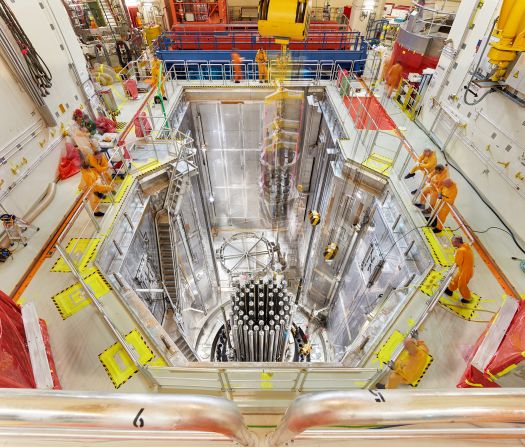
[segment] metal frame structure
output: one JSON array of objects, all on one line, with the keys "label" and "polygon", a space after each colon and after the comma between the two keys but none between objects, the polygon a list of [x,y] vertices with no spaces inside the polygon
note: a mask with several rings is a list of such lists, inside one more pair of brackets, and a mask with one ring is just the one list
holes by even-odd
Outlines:
[{"label": "metal frame structure", "polygon": [[[280,46],[272,39],[259,36],[257,30],[228,31],[224,32],[206,31],[190,31],[185,29],[167,32],[157,39],[154,48],[157,58],[168,61],[181,59],[187,61],[217,61],[230,62],[232,48],[236,49],[243,58],[253,61],[259,48],[263,48],[268,52],[280,52]],[[309,31],[308,39],[302,42],[291,41],[288,47],[293,60],[361,60],[366,59],[368,44],[358,32],[346,31],[321,31],[313,29]]]},{"label": "metal frame structure", "polygon": [[[75,237],[93,238],[100,230],[100,223],[92,218],[92,212],[84,199],[57,242],[57,248],[71,271],[99,312],[110,329],[137,367],[148,379],[151,384],[163,387],[161,381],[165,379],[165,374],[171,375],[171,368],[153,367],[145,367],[140,364],[134,351],[127,343],[105,307],[100,304],[80,271],[79,260],[71,256],[62,244],[68,234],[75,227]],[[331,62],[325,78],[325,72],[318,62],[314,79],[297,76],[283,80],[285,85],[318,85],[330,87],[338,87],[345,76],[350,80],[355,80],[362,72],[345,74],[342,67]],[[165,121],[164,116],[156,116],[152,111],[150,103],[157,92],[154,88],[146,97],[144,103],[136,114],[146,113],[153,125],[154,131],[148,152],[159,162],[169,159],[169,155],[165,145],[158,144],[155,137],[162,134]],[[180,94],[184,85],[221,85],[235,86],[231,80],[223,78],[214,83],[209,80],[181,81],[177,78],[175,70],[172,66],[165,74],[164,84],[169,97],[175,93],[177,86]],[[397,179],[401,176],[410,161],[416,159],[415,153],[403,137],[399,135],[392,166]],[[370,126],[360,130],[355,139],[355,151],[352,152],[358,162],[375,143],[374,139],[378,133],[371,130],[377,130]],[[128,136],[134,125],[132,120],[121,135],[117,149],[119,160],[124,158],[124,145],[132,157],[144,150],[144,141],[134,141]],[[248,364],[243,366],[253,380],[247,383],[241,378],[245,390],[257,390],[259,396],[273,397],[271,389],[261,386],[261,372],[266,371]],[[343,374],[352,374],[358,371],[366,376],[359,386],[371,387],[376,383],[388,372],[388,368],[378,373],[374,370],[337,368]],[[213,385],[216,391],[227,394],[235,388],[227,384],[227,381],[233,382],[231,377],[224,377],[224,370],[215,365],[212,368],[213,380],[220,385]],[[418,321],[423,322],[437,304],[441,292],[454,271],[450,269],[436,293],[422,310]],[[177,380],[174,389],[195,389],[203,384],[196,383],[194,373],[198,368],[183,368],[185,376],[185,386]],[[304,375],[304,363],[300,367],[291,366],[294,377],[291,388],[286,385],[287,392],[300,392],[306,388],[299,385]],[[475,240],[457,210],[452,206],[451,215],[460,225],[460,231],[467,236],[468,240]],[[352,118],[347,115],[336,117],[341,112],[334,112],[334,117],[328,118],[346,125],[351,125]],[[87,225],[83,225],[80,229],[76,227],[79,215],[86,210],[90,218]],[[365,87],[375,80],[372,73],[366,71],[361,78]],[[120,295],[127,293],[126,287],[118,287],[118,278],[113,293]],[[326,382],[326,372],[323,368],[318,380]],[[405,158],[398,156],[402,147],[408,151]],[[370,114],[364,107],[356,111],[360,114]],[[128,222],[128,231],[133,231],[133,225]],[[185,62],[186,67],[191,66],[192,62]],[[252,85],[251,80],[242,85]],[[392,358],[393,363],[400,350]],[[169,388],[169,380],[163,383]],[[230,397],[235,398],[235,393],[231,392]],[[109,207],[114,208],[114,204],[110,202]],[[370,115],[371,125],[374,118]],[[313,386],[311,390],[320,390]],[[181,156],[177,151],[174,155]],[[164,350],[161,355],[167,355]],[[333,382],[328,384],[333,388]],[[168,341],[163,342],[169,345]]]}]

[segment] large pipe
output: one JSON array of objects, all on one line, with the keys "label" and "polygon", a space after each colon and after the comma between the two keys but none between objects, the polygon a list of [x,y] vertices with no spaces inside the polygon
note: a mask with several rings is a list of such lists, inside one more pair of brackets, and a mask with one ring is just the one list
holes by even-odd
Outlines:
[{"label": "large pipe", "polygon": [[[405,425],[434,424],[454,424],[442,430],[451,436],[458,425],[464,423],[477,424],[472,432],[473,438],[482,423],[525,423],[525,389],[467,389],[465,390],[447,390],[413,391],[409,393],[399,390],[374,391],[326,392],[311,394],[299,397],[292,403],[278,427],[269,437],[269,446],[274,447],[280,446],[291,441],[301,433],[314,427],[339,425],[358,426],[372,426],[372,428],[382,428],[386,425]],[[400,437],[408,427],[404,426],[398,431]],[[370,435],[382,430],[370,430]]]},{"label": "large pipe", "polygon": [[[43,211],[49,204],[53,199],[56,193],[56,183],[54,182],[48,185],[46,189],[38,199],[34,203],[29,209],[23,217],[23,220],[32,223]],[[5,234],[0,241],[0,247],[7,247],[9,244],[9,238]]]},{"label": "large pipe", "polygon": [[2,439],[31,437],[54,439],[60,443],[67,441],[91,442],[93,438],[119,440],[127,440],[135,438],[146,440],[169,438],[175,440],[180,439],[184,436],[179,431],[218,433],[246,447],[254,445],[256,441],[255,435],[248,430],[237,406],[232,402],[222,398],[198,395],[177,395],[157,394],[154,398],[149,394],[107,393],[1,389],[0,394],[0,431]]}]

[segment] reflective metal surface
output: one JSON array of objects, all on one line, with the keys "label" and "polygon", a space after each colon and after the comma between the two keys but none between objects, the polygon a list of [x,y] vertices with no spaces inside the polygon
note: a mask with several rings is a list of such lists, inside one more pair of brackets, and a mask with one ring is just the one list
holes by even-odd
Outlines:
[{"label": "reflective metal surface", "polygon": [[[416,426],[423,424],[430,429],[429,424],[442,424],[438,432],[430,430],[422,436],[428,437],[439,436],[454,436],[456,424],[475,422],[477,426],[486,427],[481,434],[474,429],[467,433],[474,438],[482,438],[491,433],[496,434],[501,425],[490,428],[486,424],[508,424],[525,422],[524,389],[505,390],[501,389],[464,390],[401,391],[393,390],[379,390],[344,392],[328,392],[309,395],[297,398],[289,408],[275,432],[269,438],[269,446],[278,446],[286,444],[303,432],[311,428],[331,425],[370,426],[377,428],[390,425]],[[360,431],[363,438],[377,434],[376,430]],[[404,428],[400,428],[396,436],[403,436]],[[502,436],[513,435],[507,430]],[[518,437],[524,437],[524,433],[519,433]]]},{"label": "reflective metal surface", "polygon": [[238,408],[234,403],[221,398],[193,395],[161,395],[137,394],[101,394],[86,392],[78,393],[61,391],[10,390],[3,389],[0,393],[0,435],[4,441],[9,438],[34,435],[41,439],[47,438],[65,441],[99,438],[115,440],[141,438],[146,442],[159,436],[176,441],[179,437],[178,431],[194,432],[218,433],[244,446],[251,446],[255,444],[255,436],[248,431]]}]

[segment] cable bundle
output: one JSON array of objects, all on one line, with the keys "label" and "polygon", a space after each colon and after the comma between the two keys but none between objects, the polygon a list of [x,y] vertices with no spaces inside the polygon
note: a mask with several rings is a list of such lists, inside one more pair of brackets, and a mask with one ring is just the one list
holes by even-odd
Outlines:
[{"label": "cable bundle", "polygon": [[39,91],[41,97],[49,96],[49,89],[52,85],[52,76],[47,66],[35,49],[20,25],[10,8],[6,5],[5,0],[0,0],[0,16],[8,27],[18,46],[26,62],[31,76]]}]

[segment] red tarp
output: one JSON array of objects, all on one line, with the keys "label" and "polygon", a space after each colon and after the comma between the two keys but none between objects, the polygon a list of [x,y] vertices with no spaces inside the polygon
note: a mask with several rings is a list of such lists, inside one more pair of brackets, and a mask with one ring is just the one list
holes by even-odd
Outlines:
[{"label": "red tarp", "polygon": [[[525,346],[525,301],[522,300],[511,322],[503,339],[484,372],[480,372],[470,364],[470,359],[464,374],[457,386],[462,387],[482,386],[487,387],[500,387],[489,379],[496,376],[510,367],[519,363],[524,360]],[[472,356],[476,353],[490,328],[490,324],[485,332],[480,336],[472,350]]]},{"label": "red tarp", "polygon": [[486,369],[487,372],[495,376],[511,366],[519,363],[524,360],[525,346],[525,301],[519,301],[519,306],[499,347]]},{"label": "red tarp", "polygon": [[396,128],[394,121],[390,117],[375,96],[357,97],[358,96],[350,97],[346,96],[342,99],[345,105],[354,122],[357,129],[384,130],[392,130]]},{"label": "red tarp", "polygon": [[[12,301],[7,295],[0,291],[0,388],[35,388],[36,386],[33,375],[32,369],[22,317],[21,308]],[[52,373],[54,385],[54,389],[61,389],[59,381],[55,371],[55,365],[51,353],[46,325],[44,321],[40,319],[40,324],[42,331],[48,359]]]}]

